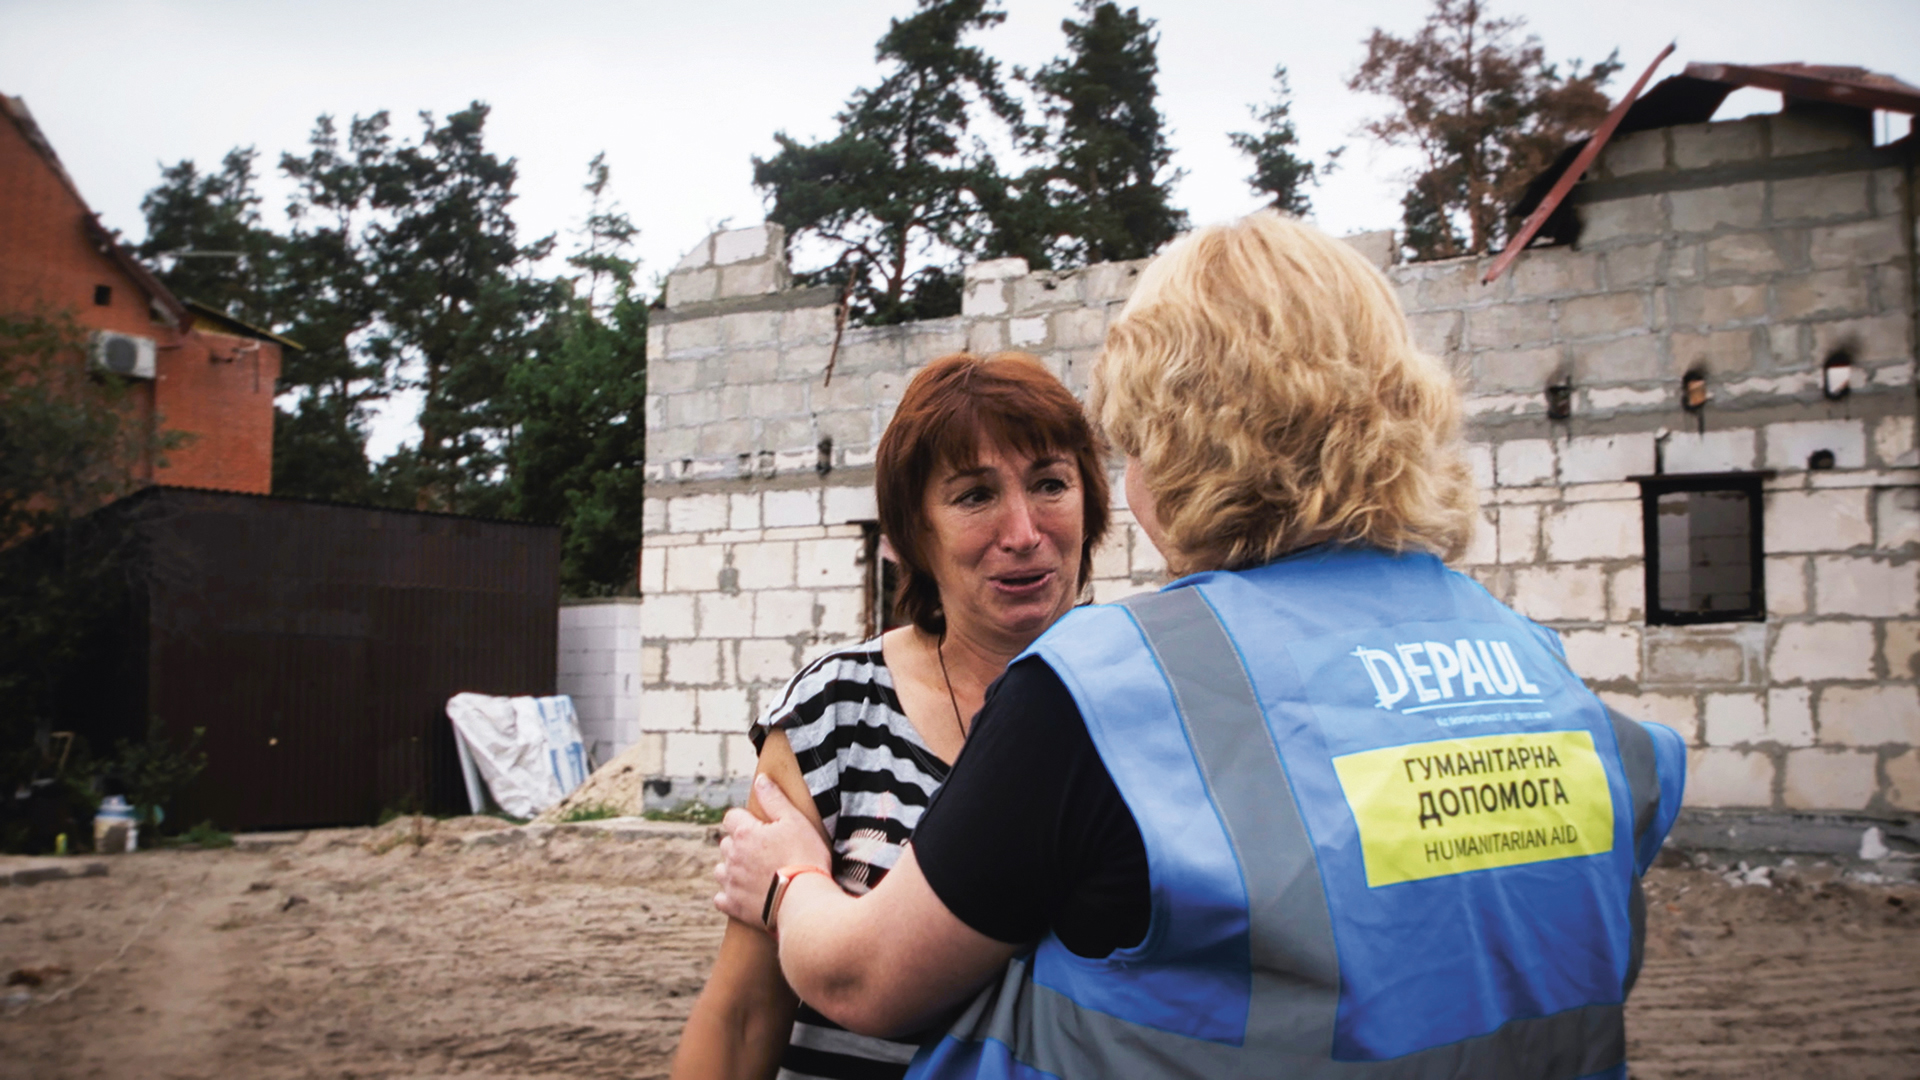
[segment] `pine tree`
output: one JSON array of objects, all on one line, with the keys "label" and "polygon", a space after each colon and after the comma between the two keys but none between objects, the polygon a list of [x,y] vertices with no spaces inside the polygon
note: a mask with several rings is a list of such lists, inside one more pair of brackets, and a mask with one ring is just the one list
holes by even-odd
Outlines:
[{"label": "pine tree", "polygon": [[[280,170],[295,183],[284,236],[259,226],[250,149],[229,153],[222,173],[202,177],[188,161],[169,168],[147,200],[151,256],[245,240],[261,255],[245,260],[167,263],[203,293],[306,346],[284,354],[274,435],[274,491],[358,503],[512,515],[563,527],[563,587],[576,596],[631,589],[643,494],[646,302],[634,292],[633,220],[612,201],[604,154],[589,164],[589,206],[581,248],[566,260],[576,274],[548,281],[533,272],[553,240],[521,245],[510,211],[517,166],[486,151],[486,107],[478,103],[439,122],[427,114],[418,142],[396,143],[386,112],[352,119],[343,138],[331,116],[317,119],[304,156],[282,155]],[[423,393],[419,440],[373,466],[365,450],[371,412],[401,388]]]},{"label": "pine tree", "polygon": [[1249,112],[1261,127],[1257,133],[1235,132],[1228,135],[1231,146],[1252,160],[1254,171],[1247,179],[1249,187],[1255,194],[1267,199],[1270,208],[1298,216],[1311,213],[1311,200],[1306,188],[1317,186],[1321,177],[1331,172],[1344,148],[1337,148],[1330,152],[1326,164],[1318,166],[1298,154],[1299,139],[1291,114],[1292,100],[1287,70],[1284,66],[1276,66],[1274,74],[1275,96],[1267,106],[1249,105]]},{"label": "pine tree", "polygon": [[1069,51],[1024,79],[1042,102],[1043,121],[1027,132],[1028,149],[1048,159],[1022,180],[1027,190],[1040,194],[1051,215],[1045,241],[1045,261],[1057,266],[1145,258],[1188,226],[1187,214],[1171,204],[1171,190],[1182,174],[1170,167],[1171,155],[1157,103],[1157,39],[1154,20],[1142,18],[1136,7],[1122,11],[1115,3],[1080,0],[1081,21],[1062,20]]},{"label": "pine tree", "polygon": [[254,168],[257,153],[250,146],[228,152],[218,172],[202,174],[190,159],[162,169],[162,182],[144,197],[141,204],[148,232],[135,254],[156,268],[156,275],[175,295],[205,304],[258,326],[272,323],[276,314],[278,236],[260,225]]},{"label": "pine tree", "polygon": [[1376,28],[1367,42],[1367,56],[1349,82],[1349,89],[1391,97],[1395,110],[1366,124],[1363,130],[1386,145],[1411,147],[1420,153],[1423,164],[1409,176],[1409,191],[1403,202],[1408,243],[1417,258],[1439,258],[1490,251],[1505,242],[1513,226],[1506,215],[1532,177],[1547,166],[1568,141],[1595,128],[1609,109],[1602,88],[1620,68],[1616,54],[1590,67],[1573,60],[1566,75],[1545,60],[1544,48],[1534,35],[1514,41],[1525,21],[1490,17],[1482,0],[1435,0],[1431,13],[1417,34],[1403,40]]},{"label": "pine tree", "polygon": [[423,136],[373,164],[371,205],[387,216],[370,230],[369,243],[381,304],[381,321],[404,374],[399,385],[421,392],[420,440],[382,463],[377,476],[391,498],[424,509],[490,514],[504,511],[503,440],[512,418],[503,409],[506,375],[529,351],[541,319],[554,307],[558,283],[536,279],[531,270],[552,249],[551,237],[521,246],[509,209],[518,167],[486,151],[483,133],[489,107],[478,102],[439,121],[423,111]]},{"label": "pine tree", "polygon": [[797,275],[802,282],[846,285],[853,317],[862,323],[885,324],[953,314],[959,310],[961,264],[985,249],[992,226],[986,210],[1006,200],[1006,183],[971,126],[982,108],[1012,125],[1019,122],[1022,110],[1003,88],[997,62],[963,39],[1005,21],[992,0],[919,0],[915,14],[892,22],[877,44],[877,58],[890,69],[876,88],[857,90],[837,117],[841,131],[826,141],[806,144],[777,132],[778,152],[766,159],[754,158],[754,183],[770,199],[769,220],[785,226],[791,242],[820,241],[832,252],[825,265]]},{"label": "pine tree", "polygon": [[278,493],[356,503],[380,501],[365,448],[370,410],[390,396],[396,353],[377,328],[381,306],[367,234],[375,216],[371,205],[374,174],[393,152],[387,112],[350,120],[344,154],[334,120],[325,114],[316,120],[305,157],[283,154],[279,169],[297,185],[288,207],[290,229],[282,247],[284,295],[282,332],[304,347],[284,354],[278,392],[290,405],[276,409],[273,489]]},{"label": "pine tree", "polygon": [[559,522],[563,527],[561,577],[563,593],[572,596],[632,593],[642,522],[635,510],[644,498],[647,305],[633,290],[637,264],[628,254],[638,229],[609,197],[609,169],[602,154],[593,158],[585,188],[592,200],[580,249],[566,261],[580,272],[554,319],[545,345],[509,372],[507,390],[516,417],[509,452],[510,514],[527,520]]},{"label": "pine tree", "polygon": [[589,211],[582,230],[586,245],[567,259],[568,264],[583,272],[586,279],[586,299],[596,316],[603,314],[631,293],[639,263],[630,257],[632,245],[640,230],[610,196],[610,170],[603,151],[595,155],[588,165],[589,179],[582,189],[590,195]]},{"label": "pine tree", "polygon": [[[517,166],[486,151],[483,138],[487,107],[477,103],[440,121],[426,113],[418,142],[396,143],[386,112],[352,120],[344,144],[331,117],[318,118],[305,156],[283,155],[279,167],[296,185],[284,238],[258,227],[249,149],[229,153],[222,173],[202,178],[188,161],[171,168],[147,199],[151,255],[247,241],[261,257],[218,263],[176,259],[168,271],[305,346],[284,353],[275,431],[275,491],[355,502],[484,513],[499,513],[505,502],[503,440],[512,422],[505,387],[506,373],[529,352],[563,285],[535,278],[531,269],[550,249],[550,239],[520,246],[509,210]],[[371,411],[399,389],[422,392],[421,440],[373,468],[364,450]]]},{"label": "pine tree", "polygon": [[375,499],[365,452],[367,410],[388,395],[391,358],[369,334],[377,319],[365,241],[370,195],[369,168],[390,152],[386,114],[353,120],[344,156],[332,118],[323,115],[315,124],[306,158],[282,155],[279,169],[297,185],[287,208],[292,227],[283,236],[261,224],[252,147],[229,151],[218,172],[201,174],[190,159],[162,169],[161,182],[142,199],[148,234],[136,250],[175,293],[291,338],[303,348],[283,350],[274,433],[274,491],[358,503]]}]

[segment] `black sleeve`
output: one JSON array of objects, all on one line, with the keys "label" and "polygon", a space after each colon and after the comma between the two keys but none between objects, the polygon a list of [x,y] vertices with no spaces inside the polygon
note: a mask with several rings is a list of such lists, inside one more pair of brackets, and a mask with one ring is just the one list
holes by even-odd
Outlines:
[{"label": "black sleeve", "polygon": [[1013,666],[990,688],[961,755],[917,827],[912,842],[918,864],[942,903],[971,928],[1002,942],[1025,944],[1053,929],[1073,953],[1097,957],[1140,942],[1151,918],[1147,863],[1138,827],[1100,758],[1072,696],[1049,666],[1031,656]]}]

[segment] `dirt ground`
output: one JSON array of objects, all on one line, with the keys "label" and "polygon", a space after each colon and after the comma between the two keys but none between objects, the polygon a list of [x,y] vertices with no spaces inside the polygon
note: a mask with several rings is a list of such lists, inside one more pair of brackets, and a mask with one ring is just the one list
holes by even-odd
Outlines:
[{"label": "dirt ground", "polygon": [[[109,858],[109,875],[0,889],[0,1001],[0,1077],[161,1078],[643,1077],[664,1075],[686,1010],[699,990],[722,925],[710,906],[708,829],[659,825],[506,830],[490,818],[418,823],[404,819],[381,829],[315,832],[292,844],[258,850],[170,851]],[[1651,877],[1648,959],[1628,1012],[1634,1077],[1920,1078],[1920,889],[1843,881],[1831,867],[1775,869],[1771,887],[1733,887],[1710,869],[1657,869]]]}]

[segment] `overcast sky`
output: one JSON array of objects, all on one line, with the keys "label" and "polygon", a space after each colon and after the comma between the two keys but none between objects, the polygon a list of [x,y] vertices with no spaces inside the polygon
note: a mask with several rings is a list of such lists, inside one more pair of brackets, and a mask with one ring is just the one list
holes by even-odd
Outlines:
[{"label": "overcast sky", "polygon": [[[478,99],[491,104],[488,147],[519,160],[517,219],[526,238],[577,228],[585,209],[585,164],[606,150],[616,196],[642,230],[643,275],[662,273],[714,226],[757,223],[765,206],[751,185],[751,155],[771,153],[775,130],[804,139],[828,136],[848,93],[877,79],[872,43],[913,0],[815,0],[809,3],[574,0],[570,3],[426,0],[0,0],[0,92],[23,97],[102,220],[136,241],[144,231],[138,203],[165,164],[188,158],[210,168],[233,146],[257,146],[269,171],[281,152],[301,150],[317,114],[347,117],[390,109],[400,135],[417,134],[416,111],[450,112]],[[1228,219],[1257,207],[1226,133],[1249,128],[1248,104],[1268,98],[1275,64],[1290,68],[1299,133],[1310,154],[1347,144],[1340,172],[1314,195],[1319,224],[1337,234],[1396,225],[1403,157],[1373,149],[1353,129],[1384,104],[1344,89],[1372,27],[1407,35],[1422,21],[1428,0],[1271,3],[1143,0],[1142,13],[1159,21],[1162,102],[1182,179],[1174,195],[1199,223]],[[1553,58],[1601,59],[1617,47],[1626,69],[1610,89],[1618,95],[1669,40],[1679,47],[1655,77],[1677,73],[1690,61],[1856,64],[1920,83],[1920,0],[1615,0],[1599,3],[1494,0],[1493,13],[1522,16]],[[1006,63],[1037,67],[1063,50],[1060,20],[1074,11],[1073,0],[1005,0],[1008,20],[976,41]],[[1727,102],[1722,117],[1778,108],[1778,96],[1746,90]],[[270,175],[261,186],[276,217],[287,187]]]}]

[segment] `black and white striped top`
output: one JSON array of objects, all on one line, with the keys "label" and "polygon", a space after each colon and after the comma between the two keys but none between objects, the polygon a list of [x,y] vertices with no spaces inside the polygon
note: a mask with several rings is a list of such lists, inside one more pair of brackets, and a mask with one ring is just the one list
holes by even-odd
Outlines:
[{"label": "black and white striped top", "polygon": [[[797,673],[749,732],[758,749],[770,729],[785,731],[834,848],[834,878],[849,892],[862,895],[878,884],[899,859],[930,798],[949,773],[949,765],[929,752],[901,707],[878,637],[866,643],[824,654]],[[882,1039],[849,1033],[802,1002],[778,1074],[781,1080],[887,1080],[903,1076],[922,1036]]]}]

